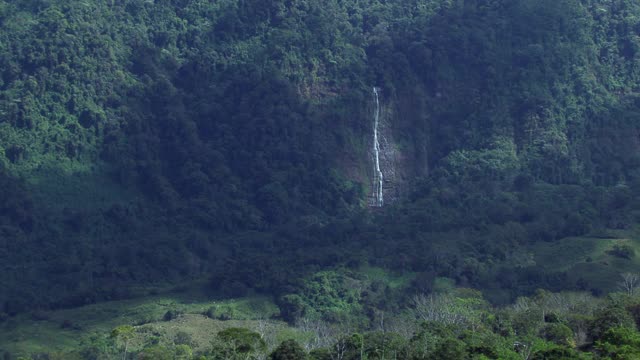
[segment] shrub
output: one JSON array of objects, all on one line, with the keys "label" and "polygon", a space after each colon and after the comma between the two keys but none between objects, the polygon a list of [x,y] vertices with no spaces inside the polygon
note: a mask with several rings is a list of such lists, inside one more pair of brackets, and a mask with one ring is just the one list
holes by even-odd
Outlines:
[{"label": "shrub", "polygon": [[246,328],[228,328],[218,333],[218,338],[226,343],[233,343],[237,352],[242,353],[250,353],[263,350],[266,348],[266,344],[259,334]]},{"label": "shrub", "polygon": [[172,352],[168,349],[164,347],[160,346],[152,346],[154,347],[147,348],[142,351],[138,355],[137,359],[142,360],[172,360],[173,356]]},{"label": "shrub", "polygon": [[216,319],[222,321],[227,321],[236,318],[236,313],[233,307],[224,306],[226,307],[212,306],[207,309],[204,315],[211,319]]},{"label": "shrub", "polygon": [[180,331],[175,335],[174,339],[174,343],[177,345],[185,345],[192,346],[193,344],[193,336],[190,334],[184,331]]},{"label": "shrub", "polygon": [[534,360],[556,360],[560,359],[565,360],[577,360],[584,359],[579,353],[572,349],[560,347],[556,348],[548,349],[536,352],[531,359]]},{"label": "shrub", "polygon": [[270,360],[303,360],[307,359],[307,355],[303,348],[294,340],[290,339],[283,342],[278,346],[270,356]]},{"label": "shrub", "polygon": [[206,316],[211,319],[215,319],[216,317],[217,308],[216,306],[212,306],[208,308],[204,314]]},{"label": "shrub", "polygon": [[468,354],[466,350],[465,345],[462,341],[454,338],[446,338],[443,342],[439,344],[434,353],[433,357],[437,359],[449,360],[460,359],[466,359]]},{"label": "shrub", "polygon": [[286,295],[281,298],[278,304],[280,309],[281,315],[283,319],[291,324],[295,323],[296,320],[304,316],[306,312],[306,305],[303,299],[299,295],[295,294],[289,294],[291,295]]},{"label": "shrub", "polygon": [[177,345],[175,349],[175,354],[174,359],[177,360],[185,360],[192,359],[193,355],[193,352],[190,346],[182,344],[183,345]]},{"label": "shrub", "polygon": [[595,347],[603,357],[609,356],[615,359],[636,359],[640,358],[640,334],[633,329],[626,327],[614,327],[606,331],[603,335],[600,340],[596,342]]},{"label": "shrub", "polygon": [[631,259],[635,257],[635,251],[630,245],[626,244],[616,244],[608,253],[613,256],[626,259]]},{"label": "shrub", "polygon": [[169,310],[164,314],[163,319],[165,321],[170,321],[177,318],[183,314],[183,312],[178,310],[172,309],[174,310]]},{"label": "shrub", "polygon": [[591,322],[590,327],[590,334],[594,339],[598,339],[611,328],[623,327],[633,329],[635,328],[635,322],[631,316],[624,308],[617,306],[609,306],[599,311]]},{"label": "shrub", "polygon": [[332,356],[331,352],[327,349],[326,349],[320,348],[322,349],[315,349],[310,352],[309,355],[310,360],[331,360]]},{"label": "shrub", "polygon": [[572,330],[567,326],[561,323],[551,323],[546,325],[542,331],[542,334],[545,339],[559,345],[573,347],[575,346],[574,335]]}]

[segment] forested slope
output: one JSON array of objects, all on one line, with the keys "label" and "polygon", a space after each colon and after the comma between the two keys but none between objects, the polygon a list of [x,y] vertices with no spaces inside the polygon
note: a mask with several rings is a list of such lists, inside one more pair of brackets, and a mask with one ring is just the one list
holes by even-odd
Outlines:
[{"label": "forested slope", "polygon": [[[0,2],[0,263],[0,303],[8,314],[34,307],[66,306],[133,295],[137,287],[212,275],[211,287],[227,294],[243,294],[252,289],[278,296],[297,291],[297,276],[333,266],[357,267],[366,263],[418,274],[416,289],[428,291],[438,275],[491,292],[495,302],[542,287],[554,289],[611,290],[561,269],[549,269],[528,260],[533,247],[567,237],[630,229],[638,222],[640,183],[640,104],[638,99],[640,6],[632,0],[502,1],[263,1],[132,0],[94,1],[20,0]],[[379,211],[368,210],[372,112],[371,87],[380,87],[403,169],[402,198]]]}]

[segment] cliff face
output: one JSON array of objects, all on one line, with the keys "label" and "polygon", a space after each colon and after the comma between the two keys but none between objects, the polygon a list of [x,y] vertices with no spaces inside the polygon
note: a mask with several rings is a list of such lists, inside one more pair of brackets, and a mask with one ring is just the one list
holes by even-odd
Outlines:
[{"label": "cliff face", "polygon": [[[418,176],[419,170],[416,165],[419,161],[402,142],[409,143],[412,139],[403,137],[401,130],[406,121],[399,114],[403,113],[399,106],[398,101],[387,96],[382,89],[378,89],[379,105],[372,101],[370,126],[371,130],[369,144],[368,159],[361,159],[369,164],[367,173],[370,183],[371,190],[368,199],[369,206],[377,208],[380,204],[377,193],[378,181],[376,161],[379,162],[379,169],[382,176],[382,193],[384,205],[391,205],[401,200],[406,193],[410,180]],[[379,145],[378,156],[376,156],[376,147],[374,142],[375,120],[375,112],[379,110],[379,119],[377,128]]]}]

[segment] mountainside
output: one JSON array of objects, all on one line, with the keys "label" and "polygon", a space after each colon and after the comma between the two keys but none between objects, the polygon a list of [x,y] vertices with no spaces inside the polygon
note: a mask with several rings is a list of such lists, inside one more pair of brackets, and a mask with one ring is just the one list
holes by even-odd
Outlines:
[{"label": "mountainside", "polygon": [[[110,1],[0,0],[0,288],[0,311],[12,314],[34,308],[64,307],[143,294],[147,288],[208,277],[212,291],[235,296],[254,291],[279,296],[297,292],[302,277],[328,267],[372,265],[417,274],[413,290],[429,291],[437,277],[451,278],[456,284],[482,289],[493,302],[505,302],[539,288],[608,291],[616,284],[544,264],[540,254],[566,237],[611,238],[631,235],[630,243],[609,250],[634,251],[640,206],[640,4],[631,0],[326,1],[314,0],[116,0]],[[636,263],[626,262],[612,267],[593,262],[586,249],[584,258],[573,259],[575,268],[595,266],[598,276],[612,277]],[[381,176],[384,205],[374,199]]]}]

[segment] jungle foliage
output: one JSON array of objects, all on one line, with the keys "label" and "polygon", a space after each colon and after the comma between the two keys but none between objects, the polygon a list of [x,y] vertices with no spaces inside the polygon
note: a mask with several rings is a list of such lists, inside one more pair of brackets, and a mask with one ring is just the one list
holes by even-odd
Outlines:
[{"label": "jungle foliage", "polygon": [[[116,0],[110,1],[0,0],[0,287],[0,312],[13,314],[30,309],[69,306],[139,295],[138,288],[209,276],[212,290],[223,296],[242,296],[255,291],[274,295],[295,318],[309,302],[324,299],[317,311],[339,318],[345,301],[355,301],[360,295],[345,290],[337,300],[322,286],[344,284],[348,279],[323,275],[310,282],[304,276],[335,266],[355,269],[367,264],[417,274],[411,291],[431,292],[438,277],[448,277],[459,285],[483,289],[492,302],[507,302],[541,288],[602,292],[612,290],[563,270],[535,266],[528,257],[530,246],[574,236],[596,236],[633,228],[640,218],[640,97],[640,4],[631,0],[540,0],[398,1],[240,0]],[[423,175],[410,180],[404,199],[378,212],[364,208],[369,185],[350,175],[355,167],[344,154],[362,154],[370,135],[370,87],[382,87],[385,101],[401,109],[395,126],[405,155]],[[633,249],[623,249],[620,261],[634,262]],[[549,329],[552,339],[563,329]]]},{"label": "jungle foliage", "polygon": [[[513,360],[523,359],[586,360],[636,359],[640,352],[640,335],[637,329],[639,300],[637,296],[614,292],[605,298],[596,298],[584,293],[553,293],[539,290],[533,297],[521,297],[512,305],[496,308],[487,305],[479,292],[461,288],[450,291],[430,294],[424,302],[417,300],[402,311],[375,319],[365,327],[354,327],[352,322],[335,323],[309,318],[301,318],[294,327],[279,330],[273,323],[263,320],[255,321],[244,327],[229,326],[214,333],[195,333],[179,332],[173,337],[147,325],[117,327],[108,335],[97,333],[75,349],[41,352],[31,358],[78,359],[155,359],[210,360],[224,359],[321,360],[405,359],[410,360],[485,360],[490,359]],[[189,323],[188,319],[177,318],[176,322]],[[13,355],[5,352],[4,357],[11,359]]]}]

